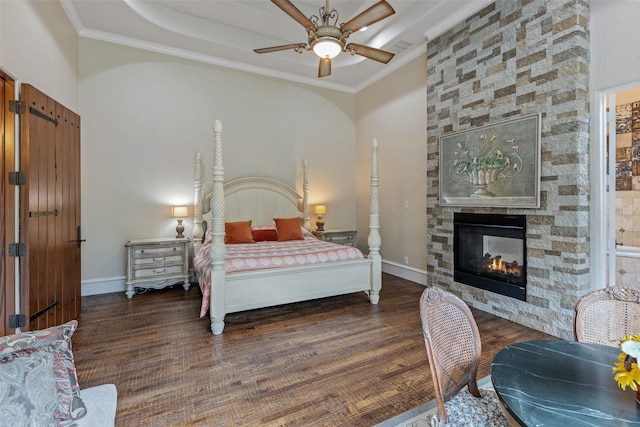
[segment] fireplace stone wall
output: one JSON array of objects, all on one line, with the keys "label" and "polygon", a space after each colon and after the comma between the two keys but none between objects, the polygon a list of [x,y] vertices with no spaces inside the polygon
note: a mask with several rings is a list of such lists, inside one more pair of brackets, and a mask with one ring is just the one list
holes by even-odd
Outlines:
[{"label": "fireplace stone wall", "polygon": [[[573,338],[573,310],[578,297],[590,289],[589,224],[589,3],[578,0],[499,0],[429,42],[427,46],[427,163],[427,278],[429,287],[435,285],[456,293],[471,306],[561,338]],[[541,203],[540,209],[470,208],[442,207],[439,203],[439,157],[438,138],[444,134],[484,125],[503,119],[542,112]],[[453,212],[505,213],[527,215],[527,301],[520,301],[462,284],[453,281]]]}]

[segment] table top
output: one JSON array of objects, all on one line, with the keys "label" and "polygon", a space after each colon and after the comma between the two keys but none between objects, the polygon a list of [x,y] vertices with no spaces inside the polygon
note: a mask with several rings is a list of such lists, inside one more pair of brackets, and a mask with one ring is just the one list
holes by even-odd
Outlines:
[{"label": "table top", "polygon": [[624,391],[617,386],[612,369],[621,350],[614,347],[560,340],[522,342],[506,347],[497,354],[491,363],[491,378],[497,394],[511,415],[523,426],[599,426],[640,426],[640,406],[636,402],[636,392],[628,388]]},{"label": "table top", "polygon": [[140,245],[157,244],[161,245],[164,244],[168,244],[173,245],[177,243],[182,243],[182,244],[191,242],[189,238],[161,237],[163,238],[157,238],[135,239],[130,240],[124,245],[127,247]]}]

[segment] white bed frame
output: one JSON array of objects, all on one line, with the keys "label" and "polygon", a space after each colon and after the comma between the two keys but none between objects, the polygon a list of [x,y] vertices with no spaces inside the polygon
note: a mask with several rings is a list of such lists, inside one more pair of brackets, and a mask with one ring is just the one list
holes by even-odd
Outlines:
[{"label": "white bed frame", "polygon": [[211,330],[215,336],[223,332],[225,315],[229,313],[356,292],[363,291],[367,293],[372,304],[378,304],[381,285],[381,266],[379,222],[378,169],[378,144],[374,138],[372,146],[372,158],[369,236],[368,237],[369,253],[367,259],[314,265],[289,267],[226,274],[224,263],[226,252],[224,241],[226,221],[254,220],[252,225],[271,225],[273,217],[289,217],[302,216],[304,226],[309,229],[307,169],[306,160],[303,169],[303,198],[289,185],[267,178],[244,178],[224,183],[224,171],[222,157],[222,124],[216,120],[214,128],[213,188],[209,195],[203,197],[203,179],[201,154],[196,154],[194,186],[195,190],[193,238],[195,255],[202,245],[204,235],[203,222],[203,205],[205,200],[210,200],[211,217],[207,224],[212,228],[211,261],[211,291],[210,310]]}]

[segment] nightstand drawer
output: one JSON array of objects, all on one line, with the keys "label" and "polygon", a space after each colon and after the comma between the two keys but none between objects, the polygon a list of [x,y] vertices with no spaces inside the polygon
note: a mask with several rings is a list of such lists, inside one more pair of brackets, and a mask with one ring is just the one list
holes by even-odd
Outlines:
[{"label": "nightstand drawer", "polygon": [[183,267],[181,263],[180,264],[171,266],[167,266],[159,265],[152,268],[147,267],[139,269],[134,269],[134,279],[161,277],[165,277],[171,275],[179,275],[183,274]]},{"label": "nightstand drawer", "polygon": [[340,234],[342,235],[329,236],[325,236],[324,240],[330,242],[342,244],[353,243],[355,242],[355,236],[352,234]]},{"label": "nightstand drawer", "polygon": [[161,253],[150,258],[138,258],[134,256],[133,262],[134,264],[134,268],[138,268],[140,266],[143,268],[150,268],[150,266],[157,265],[161,266],[167,263],[177,263],[181,264],[183,259],[183,255],[177,255],[163,256]]},{"label": "nightstand drawer", "polygon": [[329,242],[342,245],[355,247],[357,239],[357,230],[326,230],[321,232],[315,231],[313,234],[320,239]]},{"label": "nightstand drawer", "polygon": [[135,258],[141,258],[158,257],[169,256],[173,255],[180,256],[184,253],[184,245],[168,246],[162,246],[160,247],[148,245],[149,246],[143,246],[137,247],[132,251]]}]

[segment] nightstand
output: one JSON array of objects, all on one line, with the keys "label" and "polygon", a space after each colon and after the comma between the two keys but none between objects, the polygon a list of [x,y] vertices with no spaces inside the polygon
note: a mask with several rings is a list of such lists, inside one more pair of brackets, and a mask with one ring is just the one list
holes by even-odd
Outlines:
[{"label": "nightstand", "polygon": [[325,241],[343,245],[355,247],[357,238],[357,230],[335,229],[329,229],[331,230],[319,231],[313,231],[312,233],[318,238]]},{"label": "nightstand", "polygon": [[149,239],[130,240],[126,244],[126,296],[131,299],[135,293],[135,288],[150,288],[159,289],[182,282],[184,289],[188,290],[190,286],[189,277],[189,238],[153,238]]}]

